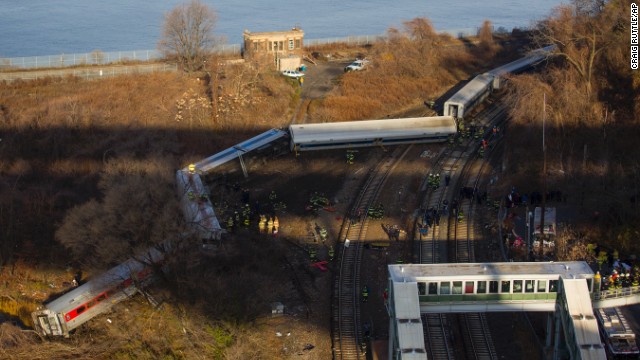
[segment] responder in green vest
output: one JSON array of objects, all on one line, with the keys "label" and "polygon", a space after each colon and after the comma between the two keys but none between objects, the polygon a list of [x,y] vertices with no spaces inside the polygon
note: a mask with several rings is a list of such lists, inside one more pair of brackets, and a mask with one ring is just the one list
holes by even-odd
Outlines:
[{"label": "responder in green vest", "polygon": [[365,285],[362,290],[362,300],[363,302],[367,302],[369,294],[369,290],[368,286]]}]

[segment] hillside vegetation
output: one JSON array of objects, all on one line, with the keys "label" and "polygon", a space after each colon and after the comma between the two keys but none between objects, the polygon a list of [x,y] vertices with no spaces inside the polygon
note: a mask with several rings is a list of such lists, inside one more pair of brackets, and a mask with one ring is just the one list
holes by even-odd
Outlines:
[{"label": "hillside vegetation", "polygon": [[[300,100],[300,88],[263,64],[250,62],[217,66],[192,75],[161,73],[89,81],[67,78],[0,84],[0,314],[24,325],[29,323],[29,314],[39,303],[65,290],[78,268],[93,275],[158,240],[156,233],[178,234],[182,228],[171,188],[173,171],[192,161],[208,156],[269,128],[286,126]],[[631,252],[637,250],[638,190],[640,167],[634,141],[638,140],[639,75],[628,70],[626,36],[629,24],[624,1],[612,1],[596,11],[578,12],[563,10],[542,24],[537,38],[542,42],[556,41],[566,45],[543,73],[514,76],[508,97],[512,105],[507,178],[503,186],[540,187],[542,93],[547,93],[547,155],[549,163],[549,188],[562,188],[572,201],[583,204],[579,236]],[[0,357],[22,359],[79,358],[153,359],[202,358],[228,359],[249,358],[279,359],[299,356],[292,350],[303,347],[291,338],[274,338],[273,329],[287,330],[276,318],[264,318],[269,302],[292,290],[291,280],[279,255],[292,249],[274,243],[269,245],[248,235],[212,261],[189,251],[169,259],[172,269],[154,290],[164,304],[154,310],[139,296],[80,328],[70,340],[45,341],[6,322],[0,326]],[[464,41],[436,35],[428,20],[419,18],[407,22],[402,29],[390,29],[387,41],[355,50],[373,59],[370,70],[340,76],[334,89],[308,110],[313,122],[379,118],[440,98],[447,90],[476,73],[519,56],[513,49],[500,44],[484,30],[477,41]],[[307,357],[320,359],[329,352],[329,329],[298,317],[289,325],[325,347]],[[82,238],[92,238],[94,248],[83,248]],[[118,227],[118,215],[128,216],[122,227]],[[318,52],[335,53],[339,50],[322,48]],[[521,37],[507,39],[519,44]],[[571,43],[562,38],[582,40]]]}]

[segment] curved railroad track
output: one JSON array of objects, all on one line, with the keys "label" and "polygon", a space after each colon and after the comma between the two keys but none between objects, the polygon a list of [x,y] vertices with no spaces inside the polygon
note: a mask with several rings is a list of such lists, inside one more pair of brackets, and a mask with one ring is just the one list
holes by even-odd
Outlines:
[{"label": "curved railroad track", "polygon": [[[475,260],[473,240],[482,236],[474,227],[474,197],[467,203],[461,199],[456,199],[458,210],[462,210],[466,217],[462,222],[458,222],[457,217],[452,214],[453,199],[458,197],[458,184],[462,184],[466,188],[477,189],[480,180],[484,175],[486,161],[478,157],[478,143],[481,137],[473,137],[455,147],[451,146],[444,150],[436,162],[432,172],[451,175],[450,186],[440,186],[427,193],[422,207],[432,214],[429,219],[425,216],[420,225],[430,222],[428,236],[420,237],[419,258],[421,263],[437,263],[442,261],[457,262],[469,262]],[[423,321],[426,342],[430,359],[454,359],[457,353],[454,346],[462,346],[464,357],[472,359],[493,359],[497,358],[486,320],[485,314],[469,314],[450,316],[442,314],[424,314]],[[487,130],[501,121],[504,116],[504,109],[498,105],[492,105],[477,116],[476,126],[483,126]],[[458,344],[454,343],[454,333],[461,334]],[[435,216],[446,216],[442,222],[435,220]],[[458,325],[460,330],[453,328]],[[450,246],[441,246],[446,243]],[[446,199],[448,204],[444,205]]]},{"label": "curved railroad track", "polygon": [[[360,266],[362,254],[363,242],[365,240],[369,224],[367,210],[376,200],[395,165],[401,160],[412,146],[399,146],[376,167],[369,175],[351,209],[349,219],[345,219],[339,238],[346,242],[341,251],[339,273],[335,283],[332,307],[332,329],[333,355],[334,359],[366,359],[366,343],[363,338],[360,317]],[[348,246],[345,239],[349,239]]]}]

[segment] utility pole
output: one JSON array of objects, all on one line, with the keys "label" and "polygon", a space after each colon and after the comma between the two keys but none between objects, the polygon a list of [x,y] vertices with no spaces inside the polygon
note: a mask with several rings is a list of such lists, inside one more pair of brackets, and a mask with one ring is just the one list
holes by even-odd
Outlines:
[{"label": "utility pole", "polygon": [[547,174],[546,153],[545,134],[546,112],[546,93],[543,93],[543,116],[542,139],[543,161],[543,172],[542,176],[543,184],[543,188],[541,208],[540,223],[540,260],[542,261],[544,257],[544,250],[545,228],[544,230],[546,204],[547,184]]}]

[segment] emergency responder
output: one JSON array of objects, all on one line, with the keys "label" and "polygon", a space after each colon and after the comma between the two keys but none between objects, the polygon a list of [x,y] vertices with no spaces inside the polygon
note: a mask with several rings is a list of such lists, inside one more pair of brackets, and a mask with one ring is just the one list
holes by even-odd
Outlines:
[{"label": "emergency responder", "polygon": [[363,302],[367,302],[369,294],[369,290],[368,286],[365,285],[362,290],[362,300]]},{"label": "emergency responder", "polygon": [[188,191],[188,196],[189,200],[193,200],[191,201],[195,200],[195,196],[193,192],[192,191]]},{"label": "emergency responder", "polygon": [[269,200],[274,203],[277,198],[276,192],[272,190],[269,196]]},{"label": "emergency responder", "polygon": [[274,225],[274,222],[272,218],[270,216],[269,219],[267,223],[267,230],[266,228],[267,233],[271,232]]},{"label": "emergency responder", "polygon": [[232,230],[233,228],[234,222],[232,217],[230,216],[227,220],[227,228],[228,230]]},{"label": "emergency responder", "polygon": [[346,155],[347,163],[347,164],[352,165],[354,162],[354,155],[353,153],[348,151]]},{"label": "emergency responder", "polygon": [[196,168],[195,164],[190,164],[188,167],[189,172],[192,173],[192,174],[196,172]]},{"label": "emergency responder", "polygon": [[478,152],[480,158],[484,158],[485,153],[485,149],[484,147],[480,147],[479,151]]},{"label": "emergency responder", "polygon": [[262,234],[267,232],[266,230],[267,223],[266,216],[264,215],[258,215],[260,216],[259,227],[259,233],[261,233]]},{"label": "emergency responder", "polygon": [[461,208],[458,212],[457,218],[459,223],[462,223],[464,219],[464,215],[462,210]]},{"label": "emergency responder", "polygon": [[330,262],[331,261],[333,260],[335,254],[335,250],[334,250],[333,246],[330,246],[328,252]]},{"label": "emergency responder", "polygon": [[278,216],[275,216],[273,222],[273,228],[277,231],[279,228],[279,221],[277,217]]},{"label": "emergency responder", "polygon": [[310,259],[312,262],[317,260],[317,253],[315,249],[313,248],[309,248],[309,255]]},{"label": "emergency responder", "polygon": [[325,242],[327,238],[327,230],[325,228],[321,228],[320,231],[319,231],[322,242]]}]

